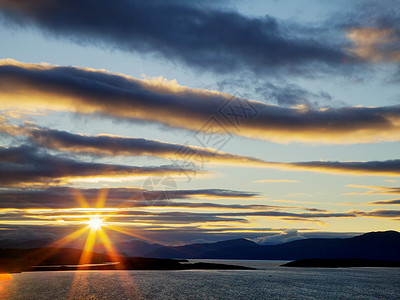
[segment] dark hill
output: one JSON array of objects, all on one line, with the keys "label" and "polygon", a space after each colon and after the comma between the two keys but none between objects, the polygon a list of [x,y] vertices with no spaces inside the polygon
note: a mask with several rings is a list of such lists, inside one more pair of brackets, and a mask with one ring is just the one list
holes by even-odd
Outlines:
[{"label": "dark hill", "polygon": [[69,248],[58,248],[44,247],[46,248],[24,249],[0,249],[0,273],[11,273],[29,271],[55,271],[78,270],[176,270],[199,269],[216,269],[221,270],[225,269],[234,270],[248,270],[253,269],[247,267],[221,264],[205,263],[190,263],[180,260],[135,257],[126,257],[120,256],[114,260],[107,255],[93,252],[85,252],[91,259],[87,262],[91,265],[78,265],[83,252],[82,250]]}]

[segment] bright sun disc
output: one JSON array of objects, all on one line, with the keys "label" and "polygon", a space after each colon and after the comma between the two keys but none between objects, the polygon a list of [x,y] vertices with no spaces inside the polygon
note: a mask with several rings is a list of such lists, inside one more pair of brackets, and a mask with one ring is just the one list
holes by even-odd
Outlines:
[{"label": "bright sun disc", "polygon": [[98,217],[92,217],[91,219],[90,217],[89,224],[88,222],[90,228],[93,230],[99,230],[102,226],[103,220]]}]

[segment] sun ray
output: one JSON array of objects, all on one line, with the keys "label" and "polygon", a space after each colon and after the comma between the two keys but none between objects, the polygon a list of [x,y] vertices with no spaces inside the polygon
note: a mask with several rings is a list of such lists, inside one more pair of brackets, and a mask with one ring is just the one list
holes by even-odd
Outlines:
[{"label": "sun ray", "polygon": [[48,247],[58,247],[60,248],[68,244],[80,236],[86,231],[90,228],[86,227],[83,227],[76,231],[75,231],[67,236],[64,237],[48,245]]},{"label": "sun ray", "polygon": [[[94,230],[90,229],[83,249],[79,260],[78,265],[89,264],[91,263],[92,256],[92,252],[96,237],[97,230]],[[69,292],[69,296],[68,299],[76,299],[76,294],[79,286],[81,288],[87,286],[87,277],[85,272],[75,272],[72,284]],[[89,226],[85,227],[89,229]]]},{"label": "sun ray", "polygon": [[79,260],[79,265],[84,264],[91,264],[92,252],[95,242],[96,238],[97,230],[90,230],[85,243],[81,256]]},{"label": "sun ray", "polygon": [[101,189],[98,194],[98,196],[96,202],[96,208],[104,208],[108,194],[108,189]]},{"label": "sun ray", "polygon": [[55,254],[58,250],[74,240],[80,236],[86,231],[89,229],[85,227],[78,230],[77,230],[67,236],[60,239],[46,246],[46,249],[40,248],[35,251],[32,252],[24,258],[29,261],[30,261],[32,265],[39,265],[48,258]]},{"label": "sun ray", "polygon": [[116,250],[112,244],[111,240],[108,237],[104,230],[100,229],[98,232],[100,239],[106,250],[106,251],[110,258],[112,262],[117,262],[120,264],[116,267],[119,269],[123,269],[124,268],[124,264],[123,259]]},{"label": "sun ray", "polygon": [[77,189],[74,189],[73,194],[74,192],[74,198],[76,202],[77,202],[79,207],[84,208],[89,208],[90,206],[88,202],[81,191]]}]

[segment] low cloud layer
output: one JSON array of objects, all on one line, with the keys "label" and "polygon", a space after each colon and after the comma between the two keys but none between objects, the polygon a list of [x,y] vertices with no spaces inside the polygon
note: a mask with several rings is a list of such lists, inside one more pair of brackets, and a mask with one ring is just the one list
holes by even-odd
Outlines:
[{"label": "low cloud layer", "polygon": [[[184,161],[193,163],[193,167],[198,166],[203,167],[206,162],[233,166],[258,167],[317,172],[363,176],[400,176],[400,160],[352,162],[326,161],[292,162],[287,163],[266,161],[253,157],[232,154],[223,152],[209,147],[204,148],[183,144],[176,144],[141,138],[126,138],[118,136],[103,135],[93,136],[74,134],[68,132],[36,127],[11,125],[5,119],[0,121],[0,131],[16,137],[21,136],[27,136],[33,145],[55,150],[76,153],[82,153],[96,156],[100,155],[147,156],[159,157],[173,161]],[[297,180],[279,179],[262,179],[256,183],[298,182]]]},{"label": "low cloud layer", "polygon": [[290,230],[288,230],[274,234],[271,234],[267,236],[261,237],[254,239],[254,241],[260,244],[265,245],[272,245],[284,243],[289,242],[295,240],[303,239],[305,238],[298,230],[294,229]]},{"label": "low cloud layer", "polygon": [[177,144],[142,138],[129,138],[112,135],[104,135],[90,136],[79,134],[73,134],[68,132],[30,126],[22,126],[12,125],[5,120],[2,120],[0,115],[0,131],[14,137],[24,136],[28,137],[30,142],[36,146],[54,150],[98,156],[149,156],[167,159],[174,162],[179,160],[188,161],[202,166],[207,162],[231,165],[256,166],[262,165],[263,161],[256,158],[226,153],[209,147],[203,148],[185,144]]},{"label": "low cloud layer", "polygon": [[175,83],[135,79],[119,74],[114,74],[103,71],[71,67],[62,67],[32,64],[25,64],[10,60],[1,60],[0,65],[0,82],[1,100],[6,108],[37,109],[70,111],[85,114],[99,114],[111,117],[160,123],[166,126],[191,130],[206,135],[214,135],[225,136],[233,134],[246,137],[269,140],[280,143],[297,142],[325,144],[350,144],[400,140],[400,106],[372,107],[350,107],[317,109],[295,108],[285,108],[239,98],[213,91],[186,88]]},{"label": "low cloud layer", "polygon": [[28,189],[4,191],[0,192],[0,208],[69,208],[78,206],[85,208],[93,208],[105,206],[110,207],[134,207],[163,206],[195,208],[204,208],[261,209],[276,208],[279,206],[255,205],[226,205],[210,203],[190,203],[180,202],[172,203],[171,200],[178,199],[194,199],[199,198],[204,200],[211,199],[250,199],[257,198],[259,194],[252,192],[238,191],[223,189],[208,189],[186,190],[173,189],[159,190],[150,190],[142,188],[115,188],[93,189],[83,189],[68,187],[52,187],[45,189]]},{"label": "low cloud layer", "polygon": [[227,228],[238,223],[245,224],[253,224],[257,220],[278,220],[292,222],[309,222],[319,224],[325,224],[320,220],[336,218],[355,218],[368,217],[381,218],[396,221],[400,221],[400,211],[396,210],[378,209],[370,211],[325,212],[294,212],[275,210],[266,211],[258,210],[251,210],[235,212],[229,212],[221,211],[211,212],[173,211],[161,212],[157,210],[145,210],[121,208],[112,209],[106,208],[92,211],[90,210],[76,208],[72,210],[68,209],[41,209],[37,210],[21,209],[9,209],[1,210],[0,221],[3,224],[25,225],[28,222],[34,225],[57,225],[61,226],[65,225],[84,225],[90,217],[100,212],[103,219],[106,225],[143,226],[150,228],[158,225],[167,226],[175,224],[198,225],[203,223],[203,226],[210,225],[205,223],[224,223]]}]

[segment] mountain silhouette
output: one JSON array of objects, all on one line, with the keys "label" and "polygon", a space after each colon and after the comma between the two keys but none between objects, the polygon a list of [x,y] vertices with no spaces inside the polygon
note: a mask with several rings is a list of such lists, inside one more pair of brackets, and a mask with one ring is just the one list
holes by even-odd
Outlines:
[{"label": "mountain silhouette", "polygon": [[[131,257],[164,258],[193,259],[238,259],[261,260],[291,260],[312,259],[316,258],[323,259],[347,259],[351,258],[400,261],[400,233],[396,231],[386,231],[384,232],[371,232],[350,238],[314,238],[298,240],[275,245],[261,245],[249,240],[242,238],[216,242],[212,243],[199,243],[186,245],[182,246],[170,247],[159,244],[153,244],[140,240],[134,240],[119,242],[113,244],[116,249],[121,255]],[[37,248],[45,247],[49,242],[38,240],[14,241],[4,240],[0,242],[0,248],[16,249]],[[100,245],[96,245],[93,250],[98,253],[107,253]],[[69,248],[78,248],[76,245]]]},{"label": "mountain silhouette", "polygon": [[400,261],[400,233],[396,231],[386,231],[384,232],[372,232],[350,238],[315,238],[298,240],[276,245],[260,245],[254,242],[244,239],[237,239],[224,241],[213,243],[204,243],[173,247],[161,247],[145,254],[144,257],[161,258],[205,259],[248,259],[271,260],[293,260],[317,258],[324,259],[345,259],[352,258]]}]

